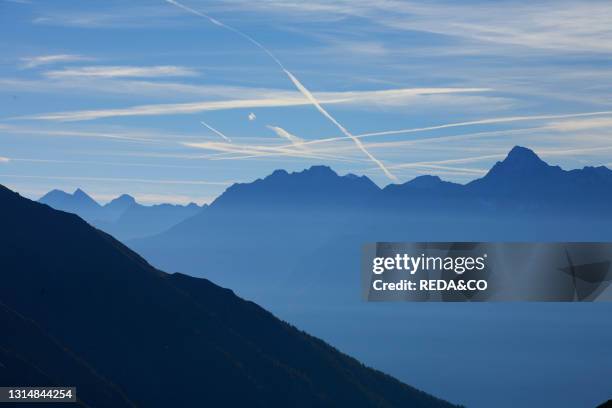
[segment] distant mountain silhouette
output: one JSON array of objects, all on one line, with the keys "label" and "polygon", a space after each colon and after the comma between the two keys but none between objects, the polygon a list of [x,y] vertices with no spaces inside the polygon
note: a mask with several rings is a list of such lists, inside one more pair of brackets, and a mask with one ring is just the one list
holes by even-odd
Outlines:
[{"label": "distant mountain silhouette", "polygon": [[82,218],[92,220],[100,218],[102,214],[102,207],[92,198],[80,189],[75,190],[72,194],[59,190],[55,189],[46,194],[37,201],[51,206],[56,209],[79,214]]},{"label": "distant mountain silhouette", "polygon": [[0,384],[5,385],[76,385],[82,406],[101,407],[141,406],[146,407],[239,406],[275,407],[452,407],[448,404],[361,364],[324,343],[279,320],[263,309],[206,280],[179,274],[167,274],[151,267],[146,261],[107,234],[92,227],[78,217],[26,199],[0,186],[0,229],[0,254],[2,277],[0,288],[0,322],[7,335],[0,336]]},{"label": "distant mountain silhouette", "polygon": [[[358,270],[359,250],[364,243],[375,241],[539,241],[591,241],[612,239],[612,171],[604,167],[568,171],[546,164],[531,150],[516,146],[482,178],[465,185],[447,182],[433,176],[421,176],[405,183],[380,188],[367,178],[352,175],[340,176],[328,167],[316,166],[294,174],[278,170],[263,179],[231,186],[205,210],[158,235],[138,240],[129,241],[129,245],[159,267],[212,278],[262,302],[269,302],[270,292],[283,293],[297,280],[301,289],[321,301],[343,302],[358,290],[357,280],[346,277],[351,271]],[[322,291],[329,291],[329,297],[323,296]]]},{"label": "distant mountain silhouette", "polygon": [[73,213],[78,215],[93,225],[105,231],[122,240],[137,238],[157,234],[198,213],[203,208],[193,203],[186,205],[161,204],[149,206],[141,205],[131,195],[123,194],[102,206],[80,189],[78,189],[72,194],[67,193],[60,190],[54,190],[41,197],[38,201],[59,210]]},{"label": "distant mountain silhouette", "polygon": [[327,166],[313,166],[307,170],[290,174],[283,170],[277,170],[263,179],[259,179],[251,183],[238,183],[231,186],[219,197],[215,200],[213,206],[221,208],[236,208],[245,206],[256,207],[260,206],[266,209],[298,208],[307,207],[311,209],[334,209],[352,207],[371,199],[379,192],[378,186],[365,176],[358,177],[352,174],[340,176]]},{"label": "distant mountain silhouette", "polygon": [[97,222],[93,224],[99,228],[122,240],[126,240],[134,238],[150,236],[162,232],[200,212],[206,205],[201,207],[194,203],[186,205],[166,204],[160,204],[148,206],[137,204],[129,206],[113,223]]}]

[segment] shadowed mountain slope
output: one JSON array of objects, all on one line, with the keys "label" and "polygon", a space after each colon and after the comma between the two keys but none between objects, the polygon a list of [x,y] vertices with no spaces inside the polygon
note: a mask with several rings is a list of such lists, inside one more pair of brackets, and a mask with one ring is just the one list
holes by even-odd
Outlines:
[{"label": "shadowed mountain slope", "polygon": [[23,381],[77,386],[79,397],[87,406],[98,407],[112,406],[177,407],[204,406],[307,407],[448,407],[452,406],[367,367],[320,341],[279,320],[263,309],[206,280],[178,274],[170,275],[155,269],[133,252],[107,234],[93,228],[78,217],[23,198],[0,186],[1,230],[0,249],[3,283],[0,287],[0,324],[11,329],[11,336],[0,336],[0,377],[5,385],[23,385]]}]

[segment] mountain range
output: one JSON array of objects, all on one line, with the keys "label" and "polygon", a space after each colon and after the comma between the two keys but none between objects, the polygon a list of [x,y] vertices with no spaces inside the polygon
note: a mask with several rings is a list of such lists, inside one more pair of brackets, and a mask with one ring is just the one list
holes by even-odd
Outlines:
[{"label": "mountain range", "polygon": [[175,228],[191,235],[197,224],[209,224],[207,215],[216,211],[274,212],[287,214],[297,211],[318,214],[323,217],[340,212],[366,212],[366,218],[375,213],[391,214],[395,217],[405,218],[409,213],[419,212],[420,217],[435,215],[439,218],[462,216],[518,217],[529,218],[542,213],[549,217],[554,214],[577,218],[608,214],[612,206],[612,170],[602,166],[566,171],[557,166],[550,166],[529,149],[517,146],[511,150],[505,159],[495,164],[485,176],[464,185],[441,180],[438,176],[423,175],[402,184],[391,184],[381,188],[365,176],[348,175],[340,176],[327,166],[314,166],[301,172],[291,173],[278,169],[268,176],[250,183],[237,183],[231,186],[213,202],[210,209],[192,203],[186,206],[167,204],[145,206],[138,203],[131,195],[123,194],[102,206],[79,188],[71,194],[60,190],[52,190],[38,200],[59,210],[75,213],[93,225],[125,242],[165,234],[176,235]]},{"label": "mountain range", "polygon": [[340,207],[344,209],[399,209],[416,208],[421,211],[445,209],[467,209],[471,212],[478,211],[506,211],[531,213],[545,211],[558,211],[573,214],[596,211],[606,213],[611,209],[612,189],[612,170],[602,166],[566,171],[557,166],[548,165],[531,150],[517,145],[510,151],[505,159],[495,164],[485,176],[463,185],[442,180],[436,176],[421,176],[402,184],[391,184],[381,189],[367,177],[350,174],[339,176],[330,167],[314,166],[304,171],[290,174],[282,170],[277,170],[268,177],[244,184],[236,184],[227,189],[212,205],[226,209],[233,207],[255,208],[259,206],[277,209],[305,208],[312,209]]},{"label": "mountain range", "polygon": [[161,204],[149,206],[139,204],[131,195],[123,194],[102,206],[81,189],[77,189],[72,194],[59,190],[53,190],[41,197],[38,201],[59,210],[74,213],[95,226],[122,240],[137,238],[157,234],[165,230],[198,212],[203,208],[194,203],[186,205]]},{"label": "mountain range", "polygon": [[[280,170],[251,183],[234,184],[206,208],[158,235],[127,241],[128,245],[162,269],[180,270],[195,276],[206,276],[261,302],[270,302],[270,291],[280,295],[292,283],[299,282],[301,290],[320,297],[323,291],[334,292],[330,297],[338,301],[353,292],[346,287],[347,273],[358,268],[359,251],[363,243],[377,241],[579,241],[606,240],[612,238],[612,171],[604,167],[591,167],[568,171],[546,164],[532,151],[523,147],[515,147],[483,177],[464,185],[443,181],[435,176],[421,176],[402,184],[394,184],[380,188],[365,176],[339,175],[327,166],[316,166],[295,174]],[[344,285],[338,294],[336,285]],[[320,285],[324,275],[325,287]]]},{"label": "mountain range", "polygon": [[[4,386],[42,385],[49,386],[76,386],[79,405],[93,407],[181,407],[204,406],[301,407],[449,407],[453,406],[365,366],[321,341],[276,318],[265,310],[208,281],[177,273],[167,274],[149,265],[146,261],[109,235],[92,227],[79,217],[24,198],[0,185],[0,209],[2,280],[0,287],[0,320],[4,335],[0,336],[0,383]],[[87,202],[80,192],[76,198]]]}]

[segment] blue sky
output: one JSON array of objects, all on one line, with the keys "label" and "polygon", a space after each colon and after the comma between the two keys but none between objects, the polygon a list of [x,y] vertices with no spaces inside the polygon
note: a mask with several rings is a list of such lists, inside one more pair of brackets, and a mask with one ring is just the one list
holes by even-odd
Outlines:
[{"label": "blue sky", "polygon": [[[504,2],[369,1],[181,0],[191,12],[163,0],[84,2],[80,1],[0,0],[0,159],[0,182],[34,199],[55,187],[70,191],[80,186],[101,202],[126,192],[145,202],[210,202],[232,182],[247,182],[281,168],[297,171],[315,164],[327,164],[340,173],[366,174],[380,185],[405,181],[422,174],[433,174],[462,183],[480,176],[516,143],[532,148],[549,162],[568,168],[612,164],[612,28],[612,3],[602,1]],[[301,90],[270,56],[240,33],[264,45],[297,80]],[[310,92],[326,113],[319,111],[306,95]],[[215,24],[200,12],[226,25]]]}]

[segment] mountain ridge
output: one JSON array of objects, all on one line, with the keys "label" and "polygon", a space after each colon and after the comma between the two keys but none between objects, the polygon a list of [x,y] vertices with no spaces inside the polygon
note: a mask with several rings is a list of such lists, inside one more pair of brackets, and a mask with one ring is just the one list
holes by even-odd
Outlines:
[{"label": "mountain ridge", "polygon": [[533,150],[515,145],[503,160],[499,161],[482,177],[463,184],[446,181],[437,176],[426,175],[416,177],[404,183],[388,185],[381,188],[366,176],[356,176],[352,174],[341,176],[327,166],[316,165],[302,171],[289,173],[283,170],[276,170],[268,176],[249,183],[235,183],[212,202],[211,207],[215,207],[265,201],[269,205],[287,204],[313,206],[335,205],[350,208],[358,201],[366,206],[379,208],[396,207],[392,200],[407,200],[425,204],[444,199],[452,200],[458,207],[496,201],[500,208],[507,209],[514,204],[518,207],[538,209],[578,209],[587,204],[589,200],[576,200],[571,194],[587,195],[590,201],[599,210],[608,210],[607,199],[612,200],[612,193],[607,193],[606,188],[599,188],[594,183],[602,183],[604,187],[612,186],[612,171],[604,166],[586,166],[581,169],[565,170],[558,166],[552,166],[543,161]]}]

